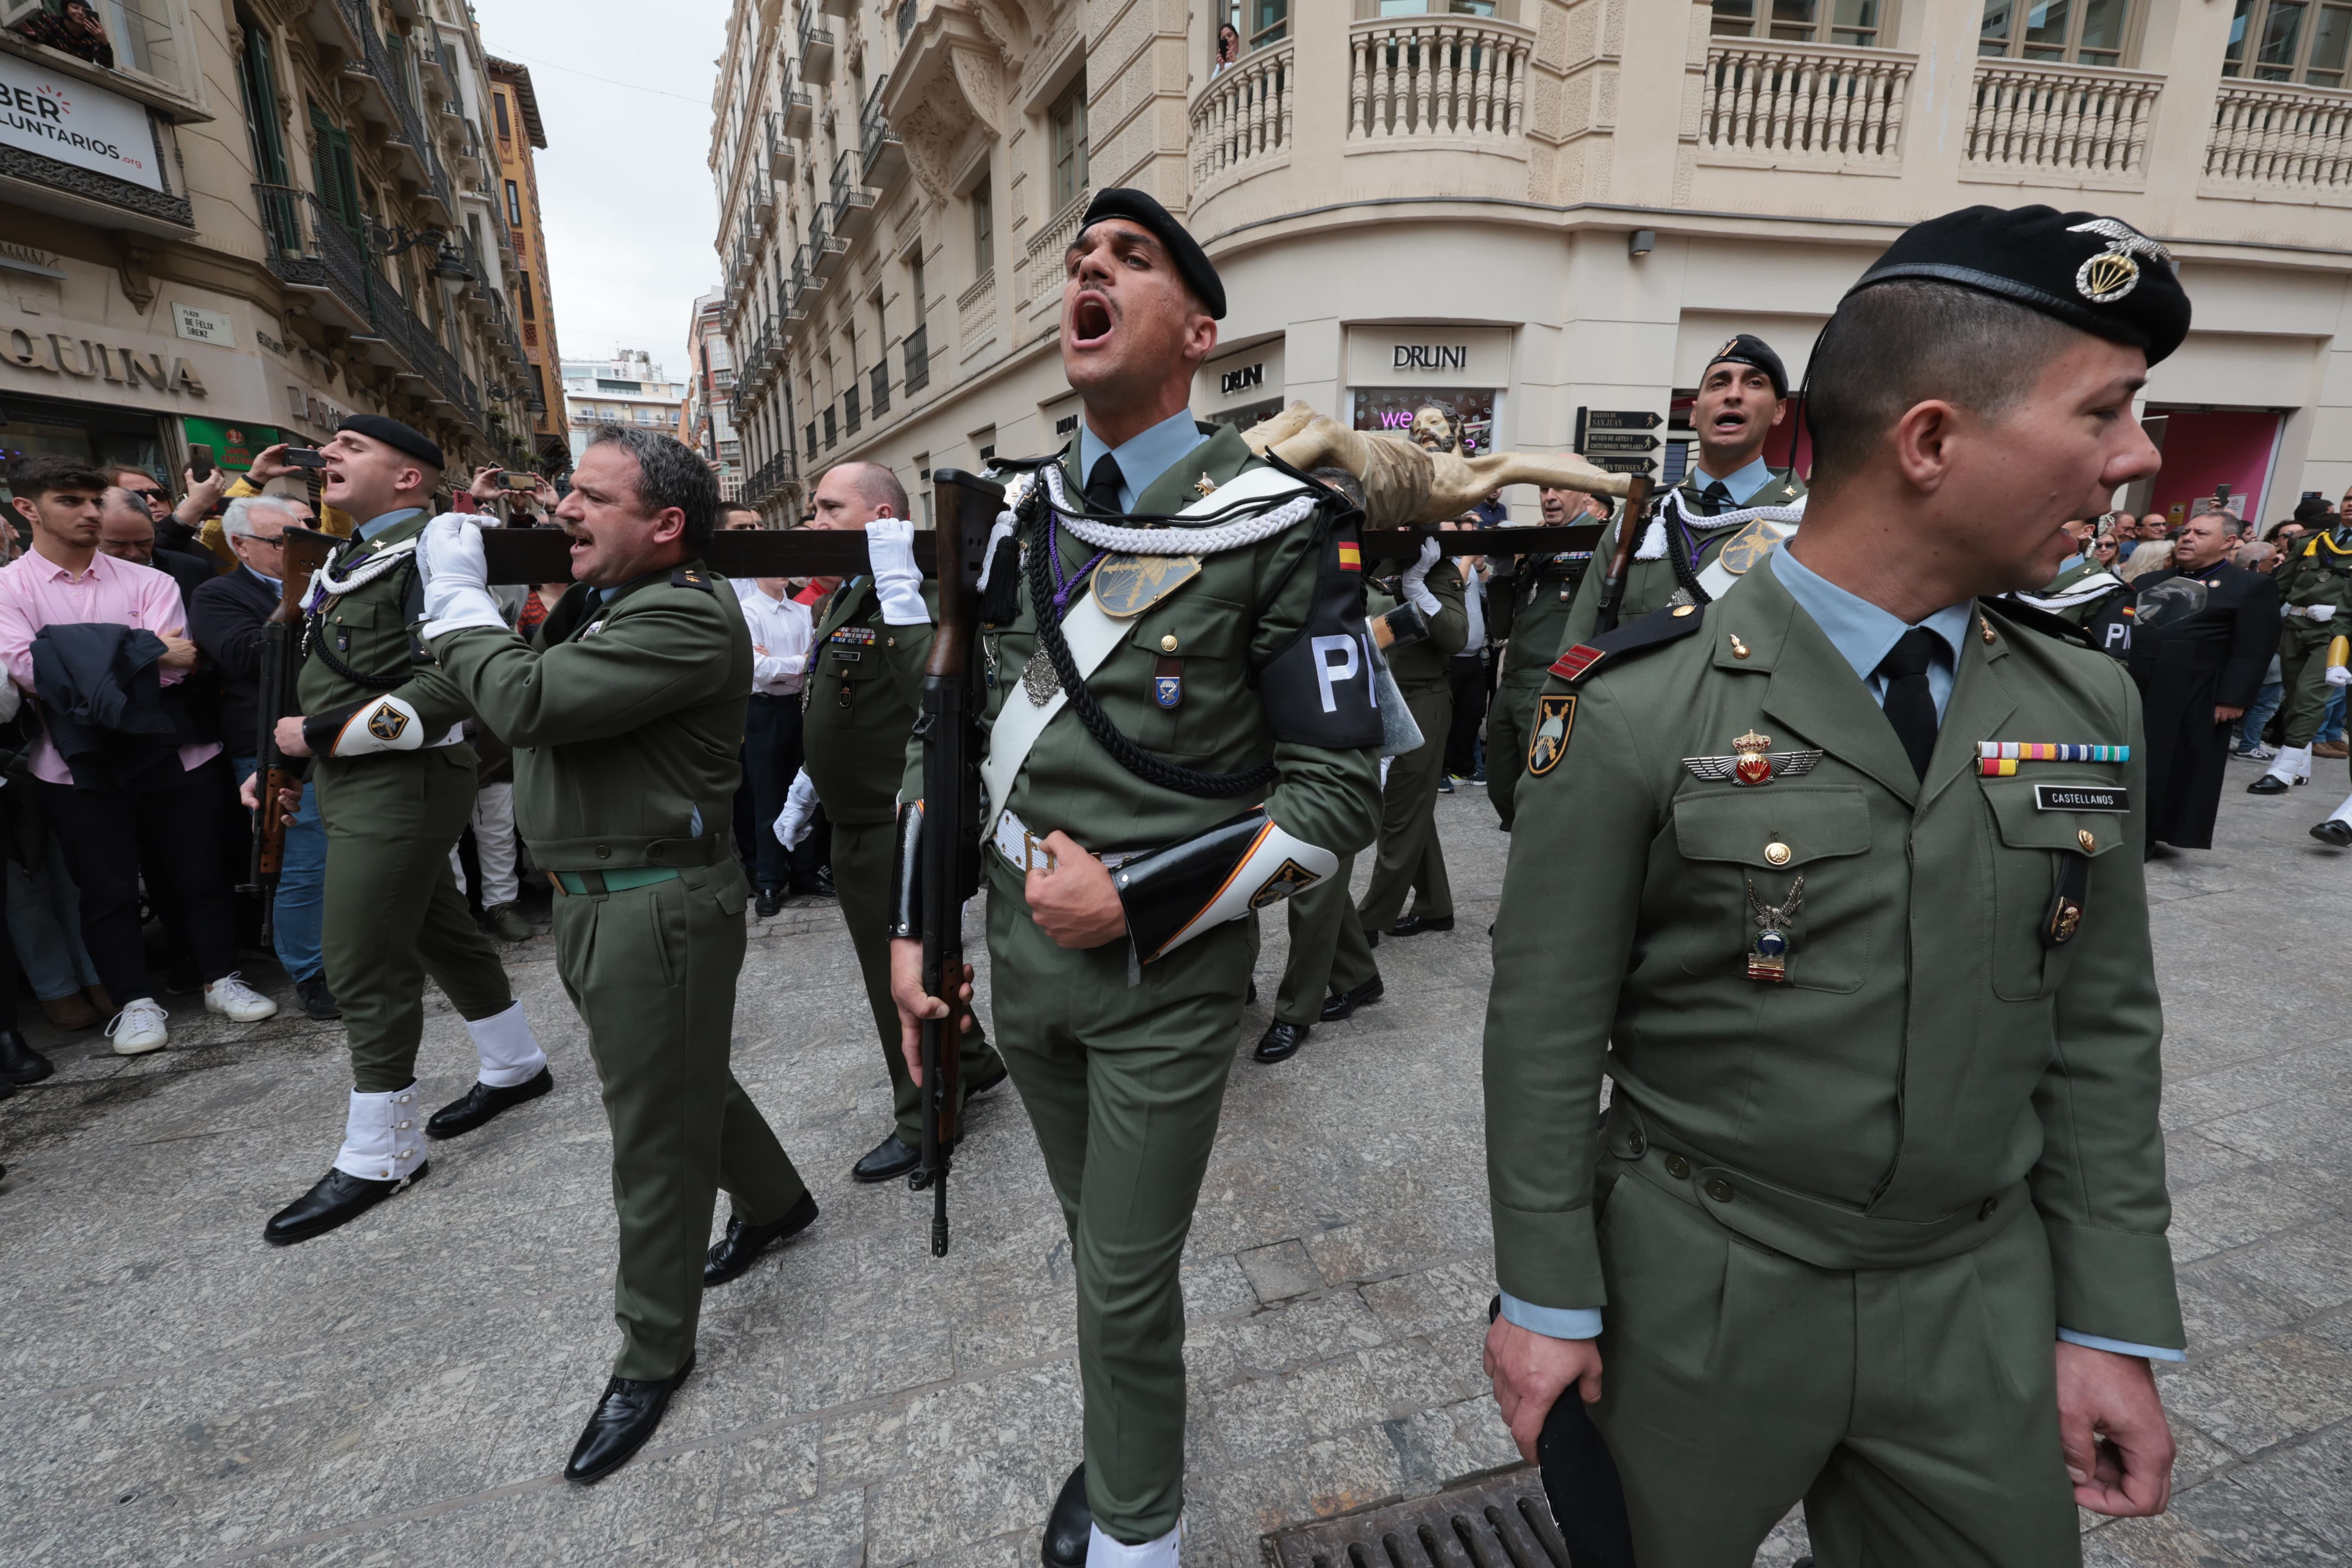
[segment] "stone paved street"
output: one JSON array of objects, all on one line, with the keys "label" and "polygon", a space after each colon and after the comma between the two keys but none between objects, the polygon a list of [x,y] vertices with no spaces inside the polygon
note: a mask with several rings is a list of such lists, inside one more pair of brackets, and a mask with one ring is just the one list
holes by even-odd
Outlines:
[{"label": "stone paved street", "polygon": [[[434,1153],[429,1179],[342,1233],[280,1252],[260,1243],[263,1219],[320,1174],[336,1144],[348,1079],[340,1027],[282,1019],[226,1039],[182,998],[170,1052],[124,1063],[96,1037],[30,1029],[61,1071],[0,1109],[0,1405],[9,1433],[0,1564],[766,1564],[1025,1568],[1053,1492],[1079,1453],[1068,1249],[1013,1089],[980,1102],[955,1188],[955,1249],[929,1258],[925,1196],[849,1183],[848,1165],[887,1129],[888,1096],[847,946],[830,905],[799,903],[757,929],[739,1015],[736,1068],[804,1170],[824,1212],[802,1240],[709,1300],[697,1372],[647,1454],[593,1491],[567,1488],[558,1473],[614,1352],[606,1135],[579,1027],[562,996],[544,935],[509,957],[554,1064],[556,1093]],[[1192,1398],[1188,1563],[1250,1568],[1269,1528],[1423,1491],[1515,1461],[1478,1371],[1490,1274],[1478,1110],[1486,942],[1507,840],[1473,788],[1440,803],[1461,917],[1456,932],[1381,944],[1388,998],[1276,1069],[1237,1062],[1186,1266]],[[2169,1518],[2099,1527],[2085,1543],[2094,1564],[2273,1568],[2346,1561],[2352,1545],[2352,986],[2331,940],[2352,863],[2304,836],[2345,784],[2342,770],[2281,802],[2247,797],[2235,764],[2218,849],[2149,868],[2168,1023],[2166,1112],[2191,1361],[2162,1377],[2183,1450]],[[422,1071],[428,1107],[460,1094],[472,1070],[457,1019],[436,998]],[[1270,999],[1284,952],[1280,921],[1269,921],[1258,982]],[[1759,1560],[1784,1564],[1802,1547],[1792,1526]]]}]

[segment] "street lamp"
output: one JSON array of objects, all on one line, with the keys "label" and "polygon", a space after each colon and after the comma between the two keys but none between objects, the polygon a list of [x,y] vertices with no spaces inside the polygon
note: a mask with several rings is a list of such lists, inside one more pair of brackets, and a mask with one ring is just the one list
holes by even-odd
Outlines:
[{"label": "street lamp", "polygon": [[435,247],[431,270],[436,279],[464,283],[476,280],[462,253],[447,239],[445,232],[436,229],[411,230],[405,227],[387,227],[371,223],[371,237],[382,256],[396,256],[423,244]]}]

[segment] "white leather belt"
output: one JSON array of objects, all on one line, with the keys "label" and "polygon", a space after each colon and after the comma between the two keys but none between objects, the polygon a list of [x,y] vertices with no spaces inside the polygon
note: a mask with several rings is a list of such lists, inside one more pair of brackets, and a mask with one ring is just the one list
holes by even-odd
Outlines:
[{"label": "white leather belt", "polygon": [[[1055,858],[1044,844],[1049,834],[1036,834],[1010,809],[999,814],[992,837],[993,848],[1012,866],[1022,872],[1055,869]],[[1097,857],[1107,868],[1114,868],[1137,858],[1142,852],[1116,852]]]}]

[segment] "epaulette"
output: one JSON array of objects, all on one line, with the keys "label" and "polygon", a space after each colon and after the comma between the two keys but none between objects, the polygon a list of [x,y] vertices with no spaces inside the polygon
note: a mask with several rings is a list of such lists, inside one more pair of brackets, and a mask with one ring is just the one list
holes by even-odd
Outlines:
[{"label": "epaulette", "polygon": [[1698,630],[1703,617],[1697,606],[1685,605],[1659,610],[1568,649],[1549,668],[1549,673],[1575,684],[1581,681],[1602,663],[1677,640]]},{"label": "epaulette", "polygon": [[698,589],[708,594],[715,594],[715,588],[710,575],[703,570],[681,567],[674,570],[670,575],[670,585]]},{"label": "epaulette", "polygon": [[2063,617],[2034,607],[2012,598],[1984,596],[1978,601],[1982,608],[1995,612],[2011,623],[2023,629],[2036,632],[2098,652],[2098,646],[2086,630]]}]

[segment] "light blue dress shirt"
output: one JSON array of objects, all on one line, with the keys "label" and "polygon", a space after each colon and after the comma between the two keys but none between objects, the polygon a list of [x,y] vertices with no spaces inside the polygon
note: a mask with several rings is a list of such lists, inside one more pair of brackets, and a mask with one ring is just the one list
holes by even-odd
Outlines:
[{"label": "light blue dress shirt", "polygon": [[1082,487],[1099,458],[1107,454],[1117,460],[1122,476],[1119,495],[1120,510],[1131,511],[1141,490],[1211,437],[1202,434],[1188,409],[1144,430],[1116,447],[1107,447],[1082,418],[1077,440],[1078,467]]},{"label": "light blue dress shirt", "polygon": [[[1909,626],[1895,616],[1820,576],[1782,548],[1769,554],[1764,563],[1864,682],[1874,700],[1884,703],[1885,681],[1874,672]],[[1927,677],[1940,721],[1955,683],[1958,658],[1975,613],[1972,600],[1937,612],[1919,623],[1943,644],[1943,656],[1931,660]],[[1501,1315],[1521,1328],[1560,1340],[1598,1338],[1602,1327],[1600,1308],[1543,1308],[1504,1293]],[[2184,1351],[2123,1342],[2059,1328],[2059,1340],[2102,1351],[2174,1362],[2186,1360]],[[1738,485],[1726,481],[1738,496]]]},{"label": "light blue dress shirt", "polygon": [[[1742,507],[1774,477],[1760,455],[1747,465],[1721,479],[1735,507]],[[1709,483],[1716,482],[1713,476],[1695,467],[1690,477],[1702,492]]]},{"label": "light blue dress shirt", "polygon": [[377,535],[422,511],[423,508],[405,508],[387,512],[357,526],[354,531],[356,536],[362,542],[372,541]]}]

